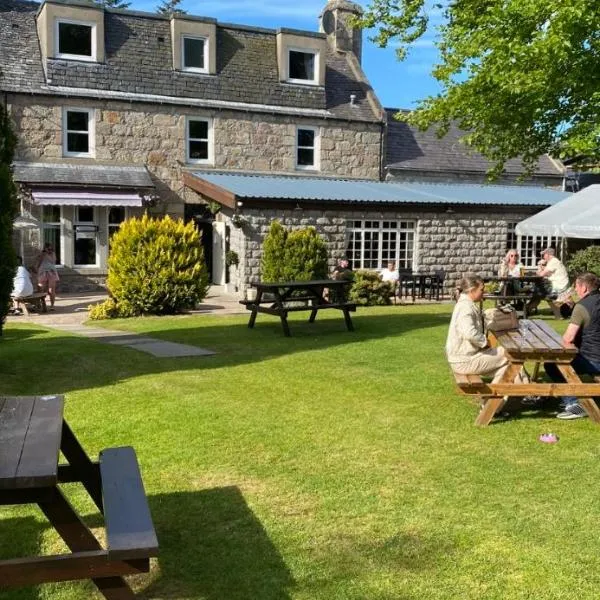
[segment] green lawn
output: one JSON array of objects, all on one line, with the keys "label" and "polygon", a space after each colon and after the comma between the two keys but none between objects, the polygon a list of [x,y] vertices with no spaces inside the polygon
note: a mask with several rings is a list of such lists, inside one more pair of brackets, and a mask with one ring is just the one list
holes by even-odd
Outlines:
[{"label": "green lawn", "polygon": [[[451,306],[361,308],[354,318],[356,332],[346,332],[341,314],[319,314],[317,324],[304,323],[305,313],[291,317],[292,338],[284,339],[277,319],[260,314],[254,331],[246,329],[247,316],[149,318],[110,322],[105,325],[214,349],[219,355],[204,358],[160,359],[132,350],[21,324],[9,324],[0,343],[1,394],[66,393],[66,416],[91,455],[108,446],[133,444],[138,454],[162,552],[151,574],[134,581],[142,599],[297,600],[598,599],[600,528],[598,521],[600,429],[586,420],[559,422],[547,412],[522,412],[514,419],[482,429],[474,428],[475,406],[456,392],[442,352]],[[37,510],[0,506],[0,557],[64,550]],[[69,583],[0,593],[1,600],[86,600],[100,597],[90,584]],[[70,487],[73,500],[95,528],[101,521],[75,485]],[[561,437],[557,445],[540,444],[538,434],[552,430]]]}]

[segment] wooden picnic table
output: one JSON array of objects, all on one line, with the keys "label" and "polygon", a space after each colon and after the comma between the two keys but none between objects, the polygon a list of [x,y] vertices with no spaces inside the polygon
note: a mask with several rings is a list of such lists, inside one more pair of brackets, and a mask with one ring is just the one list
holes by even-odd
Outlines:
[{"label": "wooden picnic table", "polygon": [[[522,319],[517,329],[487,333],[490,345],[503,347],[510,364],[498,383],[486,383],[477,375],[454,375],[458,386],[464,393],[480,395],[485,403],[476,420],[476,425],[487,425],[496,413],[504,406],[505,397],[512,396],[521,397],[530,395],[559,397],[566,396],[575,396],[579,398],[579,402],[593,422],[600,423],[600,410],[592,397],[600,397],[600,382],[584,383],[570,364],[578,352],[577,347],[572,344],[566,344],[555,330],[544,321]],[[549,383],[537,381],[540,365],[546,362],[555,363],[565,379],[566,383]],[[531,383],[515,383],[514,381],[526,361],[536,362]]]},{"label": "wooden picnic table", "polygon": [[482,300],[495,300],[496,306],[516,302],[522,302],[522,307],[523,317],[527,318],[531,303],[535,303],[535,307],[544,296],[543,289],[543,284],[544,278],[536,275],[527,275],[519,277],[503,277],[497,276],[484,278],[485,283],[495,282],[499,284],[499,288],[498,293],[485,293]]},{"label": "wooden picnic table", "polygon": [[[37,504],[70,549],[72,553],[0,560],[0,588],[85,579],[91,579],[107,600],[128,600],[136,597],[122,576],[149,572],[149,558],[157,555],[158,545],[134,450],[130,447],[110,448],[102,451],[98,462],[89,458],[63,417],[64,400],[61,395],[24,397],[0,397],[0,505]],[[60,483],[80,482],[103,515],[106,528],[106,550],[102,546],[83,521],[62,491]],[[59,465],[59,450],[67,462]]]},{"label": "wooden picnic table", "polygon": [[343,313],[348,331],[353,331],[353,325],[349,313],[356,311],[356,304],[349,302],[346,297],[348,289],[352,282],[347,280],[314,280],[310,281],[297,281],[277,283],[252,282],[251,286],[256,288],[256,298],[252,300],[244,300],[240,301],[251,312],[248,327],[253,329],[258,313],[262,313],[279,316],[286,337],[291,335],[287,319],[288,313],[298,311],[311,311],[309,322],[314,323],[318,310],[329,309],[340,309]]}]

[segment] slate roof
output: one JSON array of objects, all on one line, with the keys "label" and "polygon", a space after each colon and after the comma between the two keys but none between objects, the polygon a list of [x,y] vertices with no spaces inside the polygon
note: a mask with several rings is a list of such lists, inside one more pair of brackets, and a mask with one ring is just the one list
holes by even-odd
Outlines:
[{"label": "slate roof", "polygon": [[13,166],[13,177],[16,182],[42,186],[67,185],[124,188],[153,188],[154,184],[147,169],[140,166],[119,166],[89,165],[62,163],[37,163],[14,161]]},{"label": "slate roof", "polygon": [[[492,163],[479,153],[472,151],[458,140],[466,133],[455,126],[451,126],[446,136],[439,139],[433,127],[424,132],[406,123],[394,119],[394,114],[398,113],[399,109],[386,108],[388,123],[387,150],[385,162],[386,169],[408,171],[426,171],[436,173],[445,173],[484,174],[492,167]],[[563,173],[548,156],[544,155],[539,160],[535,175],[562,178]],[[510,159],[505,166],[505,170],[508,175],[519,175],[523,173],[523,168],[519,159]]]},{"label": "slate roof", "polygon": [[[217,75],[213,76],[173,71],[170,20],[155,14],[105,9],[105,42],[106,60],[103,64],[51,59],[47,61],[47,81],[45,86],[35,20],[39,4],[17,0],[0,0],[0,89],[10,91],[30,91],[42,89],[47,94],[60,87],[97,90],[100,97],[104,91],[122,93],[234,102],[329,111],[331,117],[363,121],[379,121],[366,100],[367,84],[357,80],[345,55],[329,51],[326,58],[326,86],[322,87],[279,83],[275,30],[217,23]],[[350,105],[350,93],[356,94],[356,106]]]},{"label": "slate roof", "polygon": [[338,179],[294,176],[263,176],[210,171],[194,171],[190,174],[200,180],[226,190],[241,199],[248,199],[353,203],[400,204],[438,204],[520,206],[550,206],[567,197],[568,193],[537,186],[478,184],[454,184],[358,180],[342,180]]}]

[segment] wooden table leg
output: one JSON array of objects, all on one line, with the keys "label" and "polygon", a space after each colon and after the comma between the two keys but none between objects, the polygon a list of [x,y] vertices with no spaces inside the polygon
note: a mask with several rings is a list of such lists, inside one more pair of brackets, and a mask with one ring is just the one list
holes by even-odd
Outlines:
[{"label": "wooden table leg", "polygon": [[350,331],[354,331],[354,329],[352,321],[348,309],[344,308],[343,311],[345,321],[347,329]]},{"label": "wooden table leg", "polygon": [[280,312],[280,318],[283,330],[284,330],[284,335],[287,337],[291,337],[291,334],[287,320],[287,313],[285,310]]},{"label": "wooden table leg", "polygon": [[[75,552],[102,550],[101,545],[78,515],[59,489],[55,487],[52,494],[52,498],[38,503],[41,509],[70,549]],[[107,600],[134,600],[135,596],[128,584],[122,577],[104,577],[91,579]]]},{"label": "wooden table leg", "polygon": [[[495,415],[506,403],[506,398],[502,396],[493,396],[484,400],[484,403],[475,421],[476,426],[487,426]],[[515,378],[520,371],[524,363],[511,363],[498,383],[508,383],[513,382]]]},{"label": "wooden table leg", "polygon": [[103,512],[100,473],[83,448],[73,433],[66,421],[63,421],[61,444],[61,450],[65,458],[77,474],[79,480],[83,485],[100,511]]},{"label": "wooden table leg", "polygon": [[[584,398],[578,398],[579,403],[589,417],[592,422],[600,424],[600,409],[592,397],[586,397]],[[570,364],[557,364],[558,369],[565,378],[568,383],[581,383],[580,377]]]}]

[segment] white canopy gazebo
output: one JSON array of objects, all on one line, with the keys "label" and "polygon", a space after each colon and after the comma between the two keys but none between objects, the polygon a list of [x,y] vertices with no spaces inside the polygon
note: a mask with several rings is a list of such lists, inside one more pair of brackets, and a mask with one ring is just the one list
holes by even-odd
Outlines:
[{"label": "white canopy gazebo", "polygon": [[516,225],[516,232],[518,236],[551,236],[565,238],[600,239],[600,184],[595,184],[573,194],[544,210],[521,222]]}]

